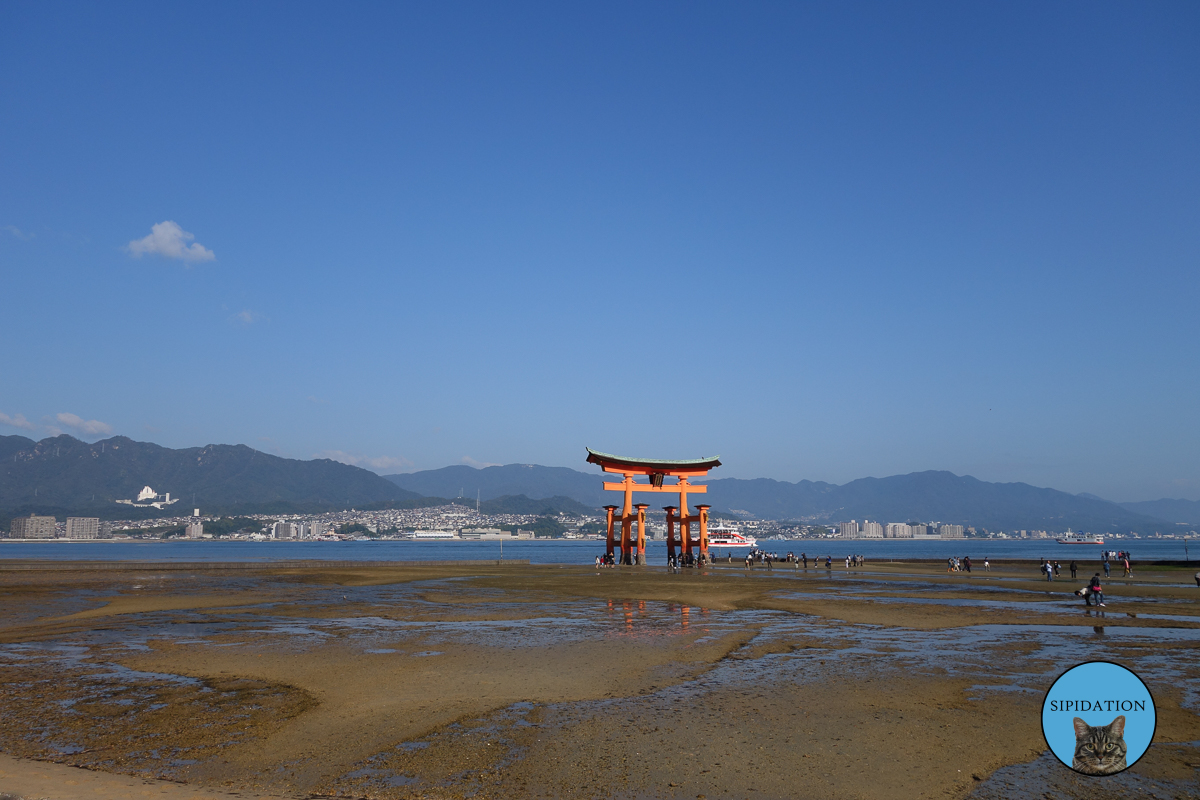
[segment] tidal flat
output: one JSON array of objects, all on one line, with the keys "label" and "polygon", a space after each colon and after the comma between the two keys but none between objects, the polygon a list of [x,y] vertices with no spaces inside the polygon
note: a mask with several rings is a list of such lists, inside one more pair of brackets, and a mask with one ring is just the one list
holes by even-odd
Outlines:
[{"label": "tidal flat", "polygon": [[[1077,583],[1038,580],[1035,562],[998,564],[989,572],[948,574],[936,564],[884,562],[851,569],[744,568],[739,562],[669,575],[662,567],[378,564],[324,568],[218,568],[140,563],[99,569],[71,563],[0,572],[0,794],[70,798],[84,779],[94,797],[163,796],[430,798],[583,797],[642,798],[924,798],[1196,796],[1200,745],[1200,592],[1187,569],[1141,568],[1133,578],[1106,580],[1107,609],[1087,608],[1071,593]],[[1111,660],[1135,670],[1151,688],[1159,715],[1154,744],[1139,764],[1113,779],[1085,779],[1048,758],[1040,727],[1042,697],[1059,673],[1078,662]]]}]

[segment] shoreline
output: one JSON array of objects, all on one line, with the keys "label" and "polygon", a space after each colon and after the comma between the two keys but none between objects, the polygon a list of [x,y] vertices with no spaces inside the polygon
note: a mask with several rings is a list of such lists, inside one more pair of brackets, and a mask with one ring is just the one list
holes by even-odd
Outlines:
[{"label": "shoreline", "polygon": [[[515,565],[566,568],[593,568],[590,564],[573,562],[540,562],[535,565],[527,558],[398,560],[298,558],[276,559],[264,557],[258,560],[216,561],[190,561],[143,559],[100,560],[22,559],[0,559],[0,570],[115,570],[124,569],[216,570],[272,568],[319,568],[360,566],[381,567],[429,566],[492,566]],[[946,558],[868,558],[862,566],[850,566],[849,571],[860,572],[887,565],[892,567],[910,564],[926,567],[945,565]],[[1027,557],[989,558],[993,570],[984,570],[982,558],[971,571],[960,570],[950,574],[967,577],[986,576],[999,569],[1016,565],[1033,565],[1042,563],[1037,559]],[[1169,560],[1142,560],[1134,563],[1136,577],[1139,570],[1153,568],[1200,568],[1200,561]],[[757,561],[751,571],[792,573],[796,571],[796,562],[775,561],[771,569]],[[707,566],[702,570],[744,569],[744,560],[735,556],[732,562],[721,560]],[[666,569],[665,565],[649,564],[637,566],[625,565],[605,570],[660,572]],[[847,572],[843,561],[834,558],[829,572]],[[813,564],[799,570],[825,570],[823,563],[818,565],[813,557]],[[1113,561],[1109,579],[1117,578],[1118,562]],[[1095,558],[1084,561],[1092,569],[1101,562]],[[1053,582],[1071,579],[1066,575],[1060,575]],[[689,572],[698,568],[686,568]]]}]

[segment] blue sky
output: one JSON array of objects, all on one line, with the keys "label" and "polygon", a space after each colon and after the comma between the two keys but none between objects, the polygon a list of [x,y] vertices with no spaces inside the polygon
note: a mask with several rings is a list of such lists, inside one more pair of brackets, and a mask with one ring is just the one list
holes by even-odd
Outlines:
[{"label": "blue sky", "polygon": [[583,468],[583,448],[664,457],[724,456],[723,476],[837,481],[935,468],[1128,500],[1200,496],[1200,277],[1200,7],[1193,3],[167,4],[8,3],[0,6],[0,272],[0,433],[40,436],[59,429],[91,440],[111,432],[176,447],[239,442],[293,458],[327,454],[386,473],[464,463],[529,462]]}]

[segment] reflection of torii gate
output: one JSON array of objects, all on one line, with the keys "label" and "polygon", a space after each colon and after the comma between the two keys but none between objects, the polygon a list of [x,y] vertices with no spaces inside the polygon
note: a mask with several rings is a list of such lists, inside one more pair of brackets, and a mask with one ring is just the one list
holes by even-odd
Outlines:
[{"label": "reflection of torii gate", "polygon": [[[682,554],[692,554],[694,546],[707,556],[708,546],[707,523],[709,505],[696,505],[698,513],[691,514],[688,504],[688,494],[707,493],[707,485],[690,485],[689,477],[706,475],[711,469],[722,465],[717,457],[685,461],[632,459],[593,451],[588,448],[588,462],[599,465],[605,472],[623,474],[624,481],[619,483],[604,482],[604,490],[624,492],[624,502],[621,515],[620,564],[645,564],[645,514],[648,504],[633,504],[633,492],[662,492],[679,494],[679,506],[667,506],[668,556],[674,556],[676,547],[675,524],[680,524]],[[606,508],[607,552],[611,556],[614,551],[615,504]],[[637,521],[636,562],[631,534],[633,520]],[[698,522],[699,539],[692,540],[691,525]],[[648,475],[649,483],[640,483],[633,480],[636,475]],[[677,477],[677,483],[664,485],[664,476]]]}]

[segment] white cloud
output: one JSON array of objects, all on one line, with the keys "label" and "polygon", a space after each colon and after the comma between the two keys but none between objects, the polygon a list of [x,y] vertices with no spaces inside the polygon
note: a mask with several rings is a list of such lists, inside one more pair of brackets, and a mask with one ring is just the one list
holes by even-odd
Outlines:
[{"label": "white cloud", "polygon": [[402,457],[381,456],[377,457],[369,457],[338,450],[332,450],[314,454],[313,458],[325,458],[351,465],[363,467],[374,471],[397,470],[412,466],[412,462]]},{"label": "white cloud", "polygon": [[131,255],[138,257],[148,254],[194,262],[215,260],[215,253],[198,243],[185,244],[195,238],[193,234],[185,231],[175,222],[168,220],[152,226],[152,233],[142,239],[130,241],[126,248]]},{"label": "white cloud", "polygon": [[244,325],[249,325],[261,320],[263,318],[262,315],[248,309],[245,309],[233,315],[233,320]]},{"label": "white cloud", "polygon": [[22,240],[29,240],[35,237],[35,234],[29,232],[25,232],[13,225],[0,226],[0,230],[3,230],[15,237]]},{"label": "white cloud", "polygon": [[0,411],[0,424],[26,430],[34,430],[34,425],[27,420],[23,415],[19,414],[11,416]]},{"label": "white cloud", "polygon": [[502,466],[502,465],[493,463],[480,461],[468,456],[463,456],[462,463],[478,469],[495,466]]},{"label": "white cloud", "polygon": [[67,412],[56,414],[55,419],[66,427],[86,435],[100,435],[112,433],[112,426],[98,420],[85,420],[77,415]]}]

